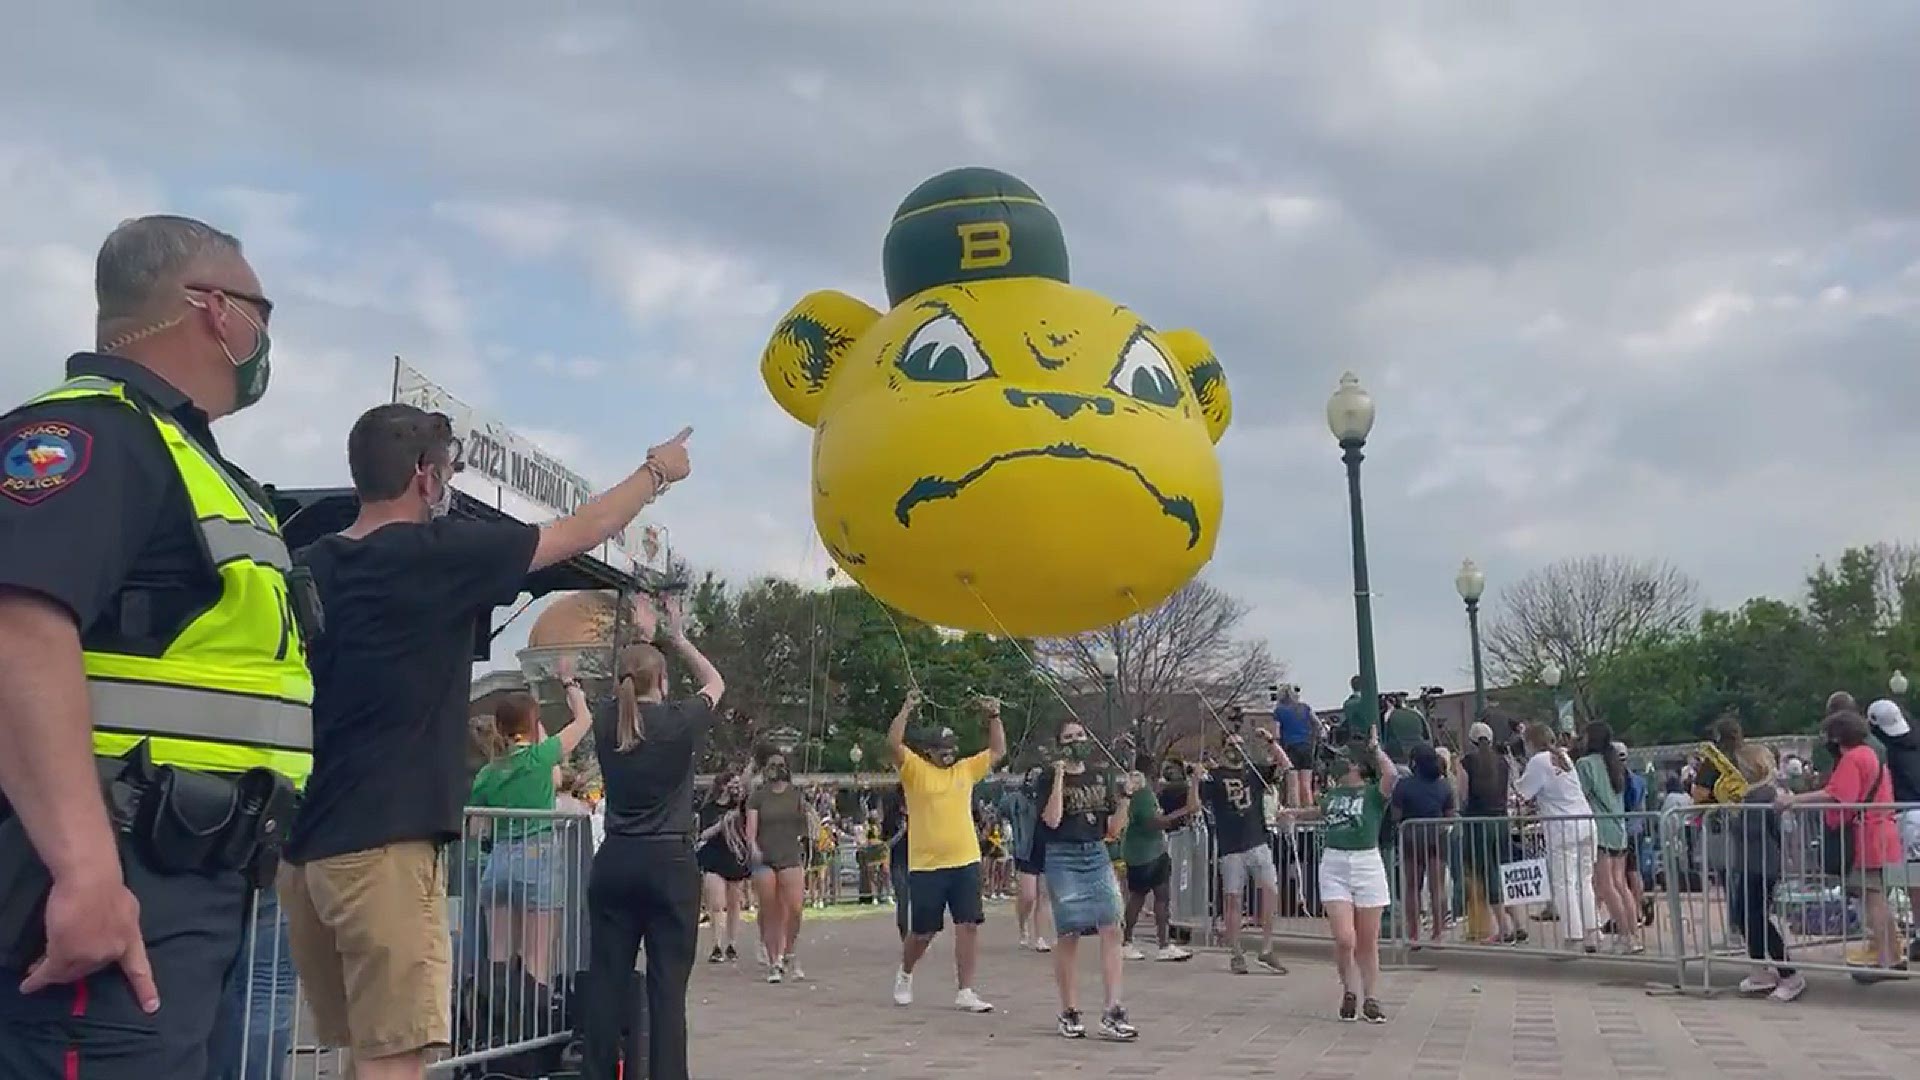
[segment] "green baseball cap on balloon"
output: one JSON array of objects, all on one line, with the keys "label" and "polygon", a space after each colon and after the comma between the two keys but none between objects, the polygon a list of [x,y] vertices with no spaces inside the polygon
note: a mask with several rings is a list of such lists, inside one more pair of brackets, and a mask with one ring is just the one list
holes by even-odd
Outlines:
[{"label": "green baseball cap on balloon", "polygon": [[890,306],[936,286],[1002,278],[1037,277],[1068,283],[1068,255],[1057,218],[1028,184],[1000,170],[976,166],[949,170],[923,182],[907,195],[894,214],[883,245],[883,272]]}]

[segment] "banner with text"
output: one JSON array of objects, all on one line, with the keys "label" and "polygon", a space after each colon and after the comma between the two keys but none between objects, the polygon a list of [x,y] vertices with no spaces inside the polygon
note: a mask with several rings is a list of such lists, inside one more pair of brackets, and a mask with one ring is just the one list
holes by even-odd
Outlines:
[{"label": "banner with text", "polygon": [[[571,513],[596,493],[589,481],[502,423],[471,408],[417,370],[396,358],[392,400],[447,415],[463,448],[465,468],[455,485],[476,497],[487,497],[473,486],[491,486],[494,507],[514,517],[531,521],[545,520],[539,510],[556,517]],[[602,557],[612,565],[631,568],[612,556],[612,548],[625,556],[624,562],[664,571],[666,539],[662,527],[635,522],[602,549]]]}]

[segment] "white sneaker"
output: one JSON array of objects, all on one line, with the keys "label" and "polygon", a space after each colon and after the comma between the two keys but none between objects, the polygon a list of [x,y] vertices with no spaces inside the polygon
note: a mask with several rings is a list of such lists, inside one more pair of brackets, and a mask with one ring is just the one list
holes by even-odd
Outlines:
[{"label": "white sneaker", "polygon": [[787,977],[796,981],[804,981],[806,976],[799,963],[796,955],[789,953],[783,961],[782,966]]},{"label": "white sneaker", "polygon": [[1807,984],[1804,976],[1797,974],[1781,980],[1769,996],[1770,1000],[1782,1003],[1789,1003],[1798,999],[1805,991]]},{"label": "white sneaker", "polygon": [[1129,943],[1123,947],[1122,955],[1125,960],[1132,961],[1140,961],[1146,959],[1146,953],[1135,944]]},{"label": "white sneaker", "polygon": [[1032,946],[1034,951],[1038,953],[1050,953],[1052,950],[1052,945],[1043,937],[1035,938]]},{"label": "white sneaker", "polygon": [[987,1013],[993,1011],[994,1006],[981,999],[972,988],[964,988],[958,991],[955,1001],[956,1008],[973,1013]]},{"label": "white sneaker", "polygon": [[1752,974],[1743,979],[1738,988],[1738,992],[1745,995],[1765,995],[1773,993],[1781,984],[1777,975],[1771,970]]},{"label": "white sneaker", "polygon": [[910,1006],[913,1000],[912,975],[903,970],[897,970],[893,993],[893,1000],[897,1006]]},{"label": "white sneaker", "polygon": [[1028,932],[1022,932],[1019,939],[1019,948],[1024,951],[1032,947],[1034,941]]},{"label": "white sneaker", "polygon": [[1189,960],[1193,954],[1189,951],[1176,945],[1170,944],[1156,952],[1154,959],[1160,962],[1177,962]]}]

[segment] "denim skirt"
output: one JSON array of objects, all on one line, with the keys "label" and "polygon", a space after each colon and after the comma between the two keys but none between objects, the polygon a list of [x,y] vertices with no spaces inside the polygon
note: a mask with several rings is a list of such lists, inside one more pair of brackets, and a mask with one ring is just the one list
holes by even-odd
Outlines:
[{"label": "denim skirt", "polygon": [[1086,935],[1106,926],[1118,925],[1121,914],[1121,900],[1115,874],[1104,845],[1096,842],[1051,842],[1046,845],[1044,873],[1057,935]]},{"label": "denim skirt", "polygon": [[491,906],[546,912],[560,908],[565,890],[567,868],[561,862],[562,844],[551,833],[539,833],[522,838],[496,843],[489,854],[481,885]]}]

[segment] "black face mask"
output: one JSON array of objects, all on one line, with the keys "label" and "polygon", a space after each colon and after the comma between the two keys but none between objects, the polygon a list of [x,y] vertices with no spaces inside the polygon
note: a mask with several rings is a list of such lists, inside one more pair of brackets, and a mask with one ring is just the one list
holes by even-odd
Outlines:
[{"label": "black face mask", "polygon": [[769,780],[782,782],[790,780],[791,775],[790,768],[784,764],[774,764],[767,767],[767,776]]},{"label": "black face mask", "polygon": [[1184,778],[1184,772],[1177,768],[1170,768],[1163,771],[1162,776],[1162,781],[1169,785],[1173,785],[1180,784]]}]

